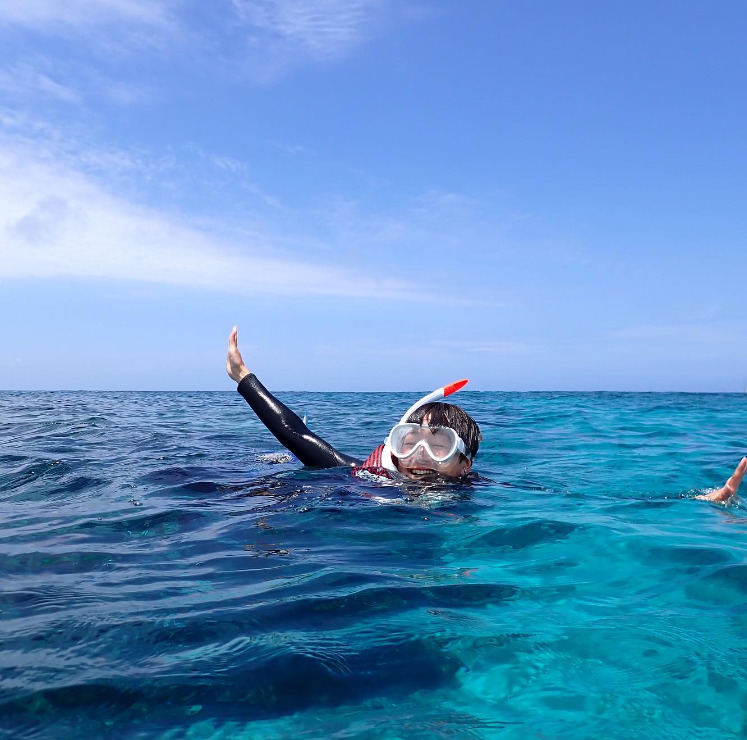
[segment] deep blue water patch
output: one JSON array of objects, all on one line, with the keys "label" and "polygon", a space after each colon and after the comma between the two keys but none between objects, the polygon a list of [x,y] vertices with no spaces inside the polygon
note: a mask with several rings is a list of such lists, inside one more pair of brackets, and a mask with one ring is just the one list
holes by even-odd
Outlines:
[{"label": "deep blue water patch", "polygon": [[[747,735],[747,516],[738,501],[726,507],[694,500],[695,493],[723,483],[747,449],[747,395],[460,393],[460,402],[482,424],[485,438],[475,467],[484,477],[470,485],[428,487],[383,485],[356,479],[347,470],[311,471],[290,459],[234,393],[3,393],[0,403],[0,736],[10,738],[185,738],[649,738],[738,738]],[[342,451],[364,457],[379,443],[413,394],[288,394],[281,397]]]}]

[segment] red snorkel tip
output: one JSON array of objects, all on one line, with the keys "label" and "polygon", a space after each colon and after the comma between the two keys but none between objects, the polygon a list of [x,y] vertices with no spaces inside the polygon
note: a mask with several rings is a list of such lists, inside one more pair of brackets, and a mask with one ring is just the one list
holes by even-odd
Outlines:
[{"label": "red snorkel tip", "polygon": [[461,379],[463,380],[456,381],[444,387],[443,392],[445,397],[446,397],[456,392],[465,386],[469,381],[468,379]]}]

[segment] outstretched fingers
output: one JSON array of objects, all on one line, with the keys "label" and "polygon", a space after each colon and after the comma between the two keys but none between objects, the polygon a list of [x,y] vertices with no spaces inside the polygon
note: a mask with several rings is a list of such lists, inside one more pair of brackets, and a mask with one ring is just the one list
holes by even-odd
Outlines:
[{"label": "outstretched fingers", "polygon": [[241,354],[238,348],[238,327],[234,326],[229,336],[227,356],[226,359],[226,370],[229,376],[237,382],[240,382],[245,376],[249,374],[249,370],[245,365]]}]

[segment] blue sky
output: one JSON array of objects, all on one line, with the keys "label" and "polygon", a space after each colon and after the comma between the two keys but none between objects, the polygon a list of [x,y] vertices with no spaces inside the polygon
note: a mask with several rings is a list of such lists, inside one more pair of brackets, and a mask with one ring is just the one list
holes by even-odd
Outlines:
[{"label": "blue sky", "polygon": [[230,389],[223,367],[226,336],[236,323],[246,361],[267,386],[279,390],[427,390],[459,377],[471,377],[474,390],[615,390],[744,391],[747,384],[747,319],[744,277],[747,266],[747,11],[742,1],[634,0],[626,3],[370,0],[0,0],[0,389]]}]

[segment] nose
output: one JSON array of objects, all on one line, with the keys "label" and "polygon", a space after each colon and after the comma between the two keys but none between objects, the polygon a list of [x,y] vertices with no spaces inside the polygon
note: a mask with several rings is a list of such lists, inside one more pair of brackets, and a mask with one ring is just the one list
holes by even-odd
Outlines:
[{"label": "nose", "polygon": [[429,463],[424,467],[429,467],[432,461],[430,456],[427,451],[424,445],[421,444],[419,448],[416,451],[414,458],[414,462],[419,463]]}]

